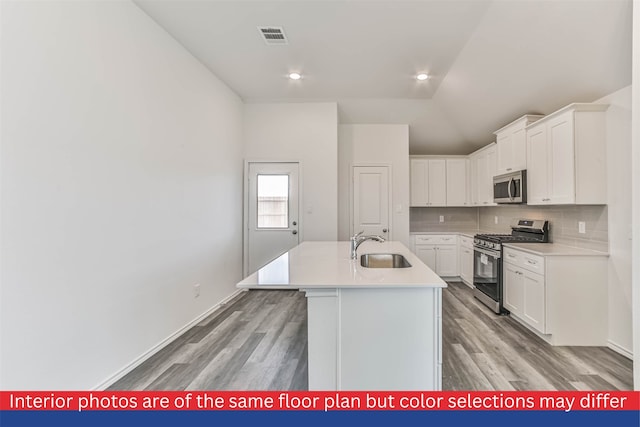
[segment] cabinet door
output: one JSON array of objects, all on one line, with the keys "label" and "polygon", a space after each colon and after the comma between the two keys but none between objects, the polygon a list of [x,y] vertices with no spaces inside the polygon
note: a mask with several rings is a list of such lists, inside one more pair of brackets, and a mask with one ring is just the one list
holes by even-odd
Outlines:
[{"label": "cabinet door", "polygon": [[459,159],[446,159],[446,200],[447,206],[468,206],[467,197],[467,160],[463,158]]},{"label": "cabinet door", "polygon": [[479,206],[477,178],[478,174],[477,171],[478,155],[469,156],[468,186],[469,194],[469,201],[472,206]]},{"label": "cabinet door", "polygon": [[493,198],[493,179],[496,174],[497,166],[497,154],[496,147],[494,146],[486,150],[487,161],[487,165],[486,176],[484,180],[486,187],[486,204],[495,205]]},{"label": "cabinet door", "polygon": [[524,270],[522,275],[524,287],[524,308],[523,317],[526,322],[541,333],[546,333],[546,320],[545,280],[543,275],[532,273]]},{"label": "cabinet door", "polygon": [[436,254],[436,272],[439,276],[450,277],[458,276],[458,262],[457,245],[443,245],[437,247]]},{"label": "cabinet door", "polygon": [[426,206],[428,202],[428,189],[427,185],[428,171],[428,160],[424,159],[411,159],[410,164],[410,171],[411,175],[410,184],[410,205],[413,207]]},{"label": "cabinet door", "polygon": [[465,247],[460,247],[460,276],[463,281],[469,284],[473,284],[473,250],[469,248]]},{"label": "cabinet door", "polygon": [[506,172],[516,171],[519,170],[523,170],[527,168],[526,138],[526,133],[525,129],[520,129],[513,132],[511,136],[511,163],[509,167],[511,170],[507,169]]},{"label": "cabinet door", "polygon": [[548,204],[548,156],[546,130],[545,124],[527,128],[527,204]]},{"label": "cabinet door", "polygon": [[506,173],[514,170],[512,165],[513,163],[513,150],[512,135],[510,131],[506,131],[497,135],[496,143],[497,157],[497,173],[500,174]]},{"label": "cabinet door", "polygon": [[524,290],[524,277],[523,272],[513,265],[509,263],[503,263],[503,306],[515,315],[522,316],[524,311],[524,299],[525,295]]},{"label": "cabinet door", "polygon": [[476,161],[476,165],[477,197],[478,205],[488,205],[488,187],[486,182],[488,174],[488,159],[485,153],[480,154]]},{"label": "cabinet door", "polygon": [[436,245],[415,245],[415,253],[418,258],[434,271],[435,271],[437,275],[436,262]]},{"label": "cabinet door", "polygon": [[549,120],[547,127],[548,162],[549,166],[548,175],[548,193],[549,202],[555,204],[571,204],[575,202],[575,169],[573,111],[569,111],[553,119]]},{"label": "cabinet door", "polygon": [[428,206],[446,206],[447,202],[446,164],[446,159],[430,159],[428,162]]}]

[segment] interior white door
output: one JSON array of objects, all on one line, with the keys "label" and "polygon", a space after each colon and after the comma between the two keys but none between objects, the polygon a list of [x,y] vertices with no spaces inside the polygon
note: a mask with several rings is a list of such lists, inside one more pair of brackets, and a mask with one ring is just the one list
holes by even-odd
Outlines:
[{"label": "interior white door", "polygon": [[367,235],[379,235],[387,239],[391,238],[389,223],[389,204],[390,200],[389,189],[389,168],[385,166],[354,166],[353,171],[353,232],[356,233],[362,231]]},{"label": "interior white door", "polygon": [[298,163],[274,163],[250,162],[248,169],[247,232],[247,241],[248,275],[254,272],[299,243],[299,206]]}]

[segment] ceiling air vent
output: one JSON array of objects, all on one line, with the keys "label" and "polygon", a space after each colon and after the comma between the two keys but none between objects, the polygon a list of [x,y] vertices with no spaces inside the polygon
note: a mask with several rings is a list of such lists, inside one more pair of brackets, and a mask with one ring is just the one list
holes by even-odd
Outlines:
[{"label": "ceiling air vent", "polygon": [[266,26],[262,27],[258,27],[258,30],[267,45],[287,45],[288,41],[286,37],[284,32],[283,27],[271,26]]}]

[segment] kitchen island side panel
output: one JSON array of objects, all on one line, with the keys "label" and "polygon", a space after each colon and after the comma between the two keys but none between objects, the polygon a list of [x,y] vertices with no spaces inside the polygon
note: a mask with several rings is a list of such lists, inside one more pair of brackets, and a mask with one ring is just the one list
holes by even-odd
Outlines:
[{"label": "kitchen island side panel", "polygon": [[340,390],[437,390],[438,386],[439,325],[438,325],[439,313],[433,312],[438,305],[435,301],[440,293],[434,288],[388,288],[363,290],[351,289],[340,289],[339,385]]},{"label": "kitchen island side panel", "polygon": [[317,290],[306,290],[308,308],[309,370],[309,390],[441,390],[441,290],[437,288],[398,288],[380,288]]}]

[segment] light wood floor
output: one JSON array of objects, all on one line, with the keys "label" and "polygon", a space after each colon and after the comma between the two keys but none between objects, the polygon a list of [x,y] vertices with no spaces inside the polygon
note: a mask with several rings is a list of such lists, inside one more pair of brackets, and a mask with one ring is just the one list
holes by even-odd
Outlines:
[{"label": "light wood floor", "polygon": [[[250,291],[244,293],[190,330],[113,385],[111,390],[307,390],[307,345],[306,300],[303,293],[295,291]],[[606,348],[596,347],[552,347],[508,316],[497,316],[473,298],[471,290],[462,283],[450,283],[443,293],[443,390],[630,390],[632,386],[632,361]]]}]

